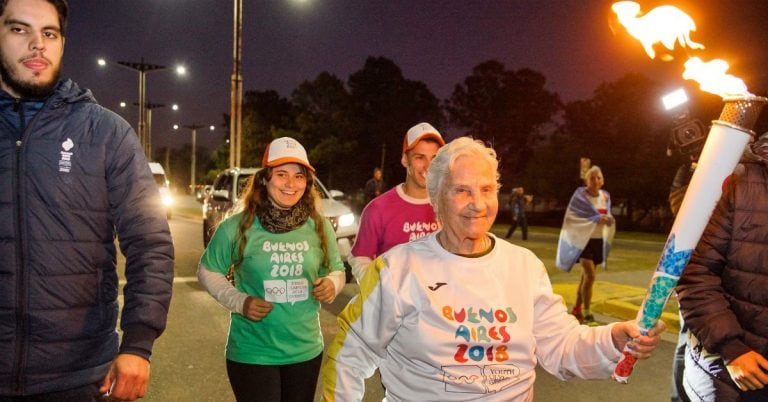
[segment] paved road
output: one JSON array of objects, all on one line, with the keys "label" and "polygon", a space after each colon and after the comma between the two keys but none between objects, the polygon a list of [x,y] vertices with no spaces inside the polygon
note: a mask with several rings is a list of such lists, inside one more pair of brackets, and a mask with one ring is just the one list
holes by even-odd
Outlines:
[{"label": "paved road", "polygon": [[[194,209],[200,206],[191,199],[185,200],[186,212],[176,213],[170,223],[176,249],[176,279],[167,330],[155,345],[152,367],[152,377],[149,393],[143,400],[160,402],[175,401],[234,401],[226,376],[223,353],[229,321],[228,313],[213,300],[197,283],[195,275],[196,265],[203,250],[201,236],[201,222]],[[609,380],[592,381],[574,380],[563,383],[539,368],[535,390],[537,402],[560,401],[642,401],[651,402],[668,400],[669,381],[674,344],[669,336],[661,345],[655,357],[638,365],[629,385],[622,385]],[[348,284],[337,301],[321,310],[321,323],[327,344],[336,332],[335,316],[357,292],[357,285]],[[365,401],[380,401],[383,395],[379,380],[375,376],[368,381]],[[611,317],[597,316],[606,323]]]}]

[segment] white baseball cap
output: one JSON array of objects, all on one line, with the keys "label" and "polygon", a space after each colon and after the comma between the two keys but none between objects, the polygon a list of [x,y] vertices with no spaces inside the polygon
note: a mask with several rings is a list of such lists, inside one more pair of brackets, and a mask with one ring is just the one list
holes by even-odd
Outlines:
[{"label": "white baseball cap", "polygon": [[409,129],[404,137],[403,148],[403,153],[404,153],[411,149],[420,141],[429,138],[431,138],[438,142],[442,146],[446,144],[440,133],[430,124],[425,122],[421,122]]},{"label": "white baseball cap", "polygon": [[288,163],[296,163],[305,166],[314,173],[315,169],[310,164],[308,160],[307,154],[303,146],[297,141],[290,137],[283,137],[273,140],[266,148],[262,162],[262,167],[274,167]]}]

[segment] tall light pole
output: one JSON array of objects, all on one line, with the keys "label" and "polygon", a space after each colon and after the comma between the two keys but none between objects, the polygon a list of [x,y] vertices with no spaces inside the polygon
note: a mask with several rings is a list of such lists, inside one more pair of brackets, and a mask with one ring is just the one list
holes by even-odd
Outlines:
[{"label": "tall light pole", "polygon": [[242,144],[242,109],[243,87],[241,71],[242,47],[242,22],[243,0],[234,0],[233,66],[233,70],[231,80],[231,101],[230,124],[230,167],[240,166],[241,161],[240,157]]},{"label": "tall light pole", "polygon": [[[190,175],[190,188],[191,194],[194,194],[196,183],[196,132],[198,128],[206,127],[203,125],[192,124],[186,125],[181,125],[177,124],[173,127],[174,129],[185,128],[190,129],[192,134],[191,141],[191,152]],[[208,128],[212,131],[216,128],[211,124]]]},{"label": "tall light pole", "polygon": [[[134,62],[120,61],[116,63],[121,66],[139,73],[139,96],[138,105],[147,105],[146,96],[146,74],[153,71],[161,71],[167,69],[167,66],[145,63],[143,57],[139,63]],[[139,107],[139,119],[137,127],[137,134],[143,149],[147,158],[151,158],[150,154],[151,150],[149,143],[149,135],[147,127],[148,115],[148,109],[144,107]],[[186,75],[186,68],[183,66],[176,66],[175,70],[178,75]],[[98,63],[102,67],[107,65],[107,61],[99,58]]]},{"label": "tall light pole", "polygon": [[147,120],[147,111],[144,106],[146,103],[146,73],[153,71],[160,71],[166,69],[166,66],[145,63],[143,57],[139,63],[123,61],[118,61],[117,63],[122,66],[135,71],[139,72],[139,97],[138,102],[140,106],[139,109],[139,119],[137,128],[139,138],[147,158],[151,159],[151,155],[147,153],[147,143],[148,139],[146,126]]},{"label": "tall light pole", "polygon": [[[144,131],[145,129],[145,137],[143,145],[145,154],[149,160],[153,159],[152,156],[152,110],[156,108],[164,107],[164,104],[154,103],[148,101],[144,104],[144,108],[139,108],[145,110],[146,115],[145,117],[146,121]],[[140,105],[138,102],[134,105]]]}]

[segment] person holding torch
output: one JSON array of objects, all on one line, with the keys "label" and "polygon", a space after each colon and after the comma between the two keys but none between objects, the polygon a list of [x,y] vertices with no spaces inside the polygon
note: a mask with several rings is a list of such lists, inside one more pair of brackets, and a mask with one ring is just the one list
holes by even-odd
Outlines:
[{"label": "person holding torch", "polygon": [[677,292],[682,314],[689,331],[683,383],[687,396],[693,401],[768,401],[768,321],[768,266],[765,261],[768,256],[768,133],[764,133],[748,150],[747,156],[726,182],[723,194],[690,260],[678,282]]},{"label": "person holding torch", "polygon": [[629,347],[633,357],[648,358],[659,343],[665,324],[660,321],[644,336],[634,321],[618,322],[596,327],[581,325],[569,314],[561,297],[553,292],[545,265],[531,251],[502,240],[490,232],[498,212],[498,162],[495,151],[479,141],[461,136],[440,148],[428,171],[426,180],[430,203],[442,225],[439,230],[421,238],[394,247],[374,259],[360,283],[360,292],[338,316],[339,330],[329,347],[322,371],[324,401],[361,401],[365,393],[365,380],[379,367],[387,401],[533,401],[537,365],[562,380],[576,377],[590,379],[608,378],[620,359],[622,349]]}]

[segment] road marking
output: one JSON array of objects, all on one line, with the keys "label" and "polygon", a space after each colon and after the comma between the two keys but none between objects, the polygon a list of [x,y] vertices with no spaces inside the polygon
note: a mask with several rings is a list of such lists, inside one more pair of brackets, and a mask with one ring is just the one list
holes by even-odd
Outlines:
[{"label": "road marking", "polygon": [[[174,277],[173,283],[183,283],[198,282],[198,278],[195,276],[191,277]],[[126,284],[126,280],[124,279],[120,279],[119,283],[120,285],[124,285]]]}]

